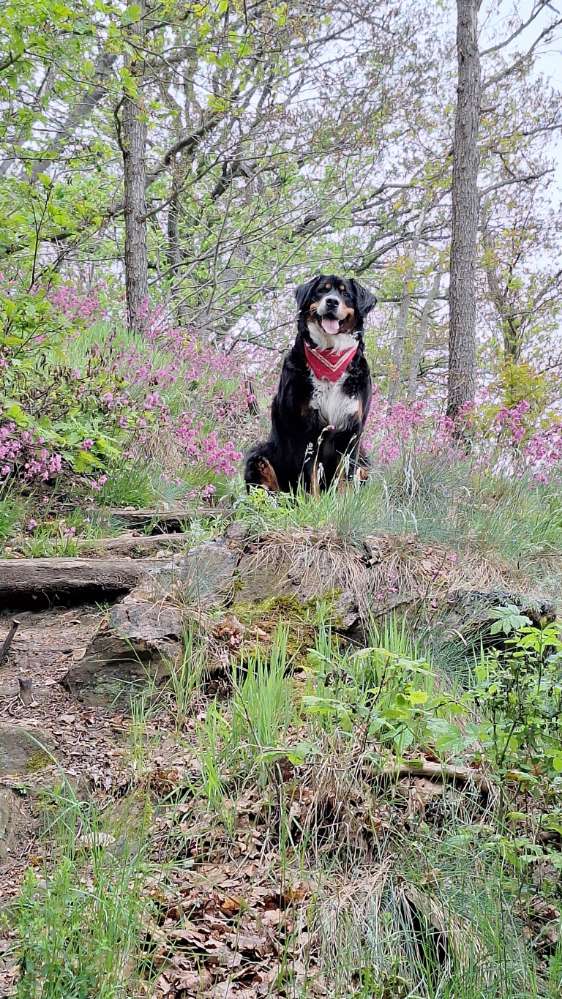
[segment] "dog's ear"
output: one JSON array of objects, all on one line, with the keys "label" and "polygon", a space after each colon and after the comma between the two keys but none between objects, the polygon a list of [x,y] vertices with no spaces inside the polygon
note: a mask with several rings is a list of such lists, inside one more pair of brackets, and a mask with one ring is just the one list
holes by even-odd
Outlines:
[{"label": "dog's ear", "polygon": [[354,291],[357,311],[362,319],[372,310],[376,303],[377,299],[369,290],[363,287],[360,283],[351,278],[350,283]]},{"label": "dog's ear", "polygon": [[295,291],[295,295],[299,311],[303,310],[308,305],[310,301],[312,291],[318,279],[317,277],[314,277],[307,282],[297,287]]}]

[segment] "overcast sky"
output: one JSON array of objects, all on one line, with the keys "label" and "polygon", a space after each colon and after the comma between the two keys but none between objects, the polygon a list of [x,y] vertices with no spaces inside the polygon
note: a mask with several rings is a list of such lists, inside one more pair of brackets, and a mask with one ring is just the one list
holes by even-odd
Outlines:
[{"label": "overcast sky", "polygon": [[[481,28],[481,48],[485,48],[492,40],[498,40],[509,35],[509,21],[514,10],[523,22],[527,20],[535,4],[535,0],[504,0],[500,3],[496,0],[490,0],[482,5],[480,18]],[[556,89],[560,90],[562,99],[562,28],[559,27],[551,41],[541,43],[538,53],[536,69],[538,73],[544,75]],[[548,7],[537,17],[536,21],[519,36],[511,45],[511,53],[525,52],[536,36],[557,16],[562,14],[562,0],[552,0]],[[556,147],[557,161],[555,178],[560,197],[562,200],[562,141],[558,132],[558,137],[550,136],[544,140],[552,147]]]}]

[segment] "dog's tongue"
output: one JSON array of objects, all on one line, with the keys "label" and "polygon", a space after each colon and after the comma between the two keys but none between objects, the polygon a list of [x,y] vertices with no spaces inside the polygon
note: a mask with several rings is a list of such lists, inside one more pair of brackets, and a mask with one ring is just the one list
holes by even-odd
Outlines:
[{"label": "dog's tongue", "polygon": [[334,335],[338,334],[339,330],[339,321],[336,319],[322,318],[322,327],[326,333],[330,335]]}]

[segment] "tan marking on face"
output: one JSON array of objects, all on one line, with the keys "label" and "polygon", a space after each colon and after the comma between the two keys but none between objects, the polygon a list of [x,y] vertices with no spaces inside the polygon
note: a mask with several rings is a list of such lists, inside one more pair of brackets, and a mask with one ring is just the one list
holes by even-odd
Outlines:
[{"label": "tan marking on face", "polygon": [[346,312],[345,318],[340,322],[339,333],[352,333],[355,329],[355,312],[353,308],[344,307]]}]

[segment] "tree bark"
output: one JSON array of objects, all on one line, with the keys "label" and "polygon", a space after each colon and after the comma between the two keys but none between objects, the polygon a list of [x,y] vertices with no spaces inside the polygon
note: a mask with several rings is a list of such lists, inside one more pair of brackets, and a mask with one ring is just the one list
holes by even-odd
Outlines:
[{"label": "tree bark", "polygon": [[[146,154],[147,132],[146,115],[143,105],[142,89],[144,70],[143,59],[136,53],[128,65],[136,90],[135,94],[124,92],[120,141],[124,170],[125,275],[128,328],[133,331],[141,331],[145,324],[148,300],[148,268],[146,202]],[[145,5],[143,1],[139,20],[130,26],[131,40],[141,49],[144,44],[144,29]]]},{"label": "tree bark", "polygon": [[452,234],[450,260],[450,284],[449,303],[450,317],[449,340],[448,397],[447,415],[456,422],[465,407],[469,407],[474,403],[476,384],[476,298],[475,279],[479,205],[478,190],[478,129],[481,95],[481,75],[477,33],[480,0],[457,0],[457,33],[458,89],[453,148],[452,203]]},{"label": "tree bark", "polygon": [[172,564],[163,559],[103,558],[34,558],[30,559],[0,559],[0,608],[27,606],[34,603],[67,602],[77,602],[81,600],[112,597],[130,591],[150,571],[163,570]]},{"label": "tree bark", "polygon": [[442,272],[438,269],[434,275],[433,282],[427,298],[423,306],[414,343],[410,360],[407,388],[407,402],[412,403],[416,400],[419,369],[426,341],[431,313],[435,300],[439,294]]}]

